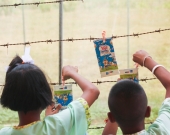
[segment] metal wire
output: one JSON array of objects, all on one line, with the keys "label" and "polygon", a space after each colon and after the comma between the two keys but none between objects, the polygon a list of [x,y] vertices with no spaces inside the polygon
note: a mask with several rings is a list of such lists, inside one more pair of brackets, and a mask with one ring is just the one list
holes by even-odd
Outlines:
[{"label": "metal wire", "polygon": [[[107,83],[118,82],[116,81],[101,81],[97,80],[96,82],[92,82],[90,83],[94,83],[98,85],[102,83]],[[141,79],[138,81],[143,81],[147,83],[148,80],[154,80],[158,78],[143,78],[145,79]],[[77,86],[77,83],[75,82],[65,82],[65,84],[76,84]],[[50,85],[60,85],[62,83],[50,83]]]},{"label": "metal wire", "polygon": [[82,1],[83,3],[83,0],[59,0],[57,1],[45,2],[41,2],[27,3],[18,3],[6,5],[0,5],[0,7],[10,7],[14,6],[15,8],[22,5],[24,6],[27,5],[36,5],[37,7],[42,4],[51,4],[63,2],[70,1]]},{"label": "metal wire", "polygon": [[[94,38],[90,36],[90,38],[79,38],[75,39],[71,38],[61,40],[57,39],[59,40],[54,40],[48,39],[50,40],[36,41],[29,42],[19,43],[13,43],[1,44],[0,46],[8,47],[8,46],[23,45],[29,45],[39,43],[48,43],[46,44],[50,43],[52,44],[54,42],[65,41],[70,42],[83,40],[87,40],[92,41],[98,39],[102,39],[100,38]],[[114,36],[112,35],[111,37],[115,39],[117,38],[128,37],[128,36],[131,37],[139,37],[140,35],[144,35],[154,33],[159,33],[165,31],[169,31],[170,29],[170,28],[166,28],[168,29],[162,29],[161,31],[161,29],[148,32],[140,33],[136,33],[135,35],[135,33],[128,35]]]},{"label": "metal wire", "polygon": [[[96,80],[98,81],[92,82],[90,83],[94,83],[98,85],[103,83],[107,83],[118,82],[116,81],[102,81]],[[145,79],[141,79],[138,81],[143,81],[147,83],[148,80],[154,80],[158,78],[143,78]],[[75,82],[65,82],[65,84],[76,84],[77,86],[77,83]],[[60,85],[63,83],[48,83],[51,85]],[[5,86],[1,84],[0,86]]]}]

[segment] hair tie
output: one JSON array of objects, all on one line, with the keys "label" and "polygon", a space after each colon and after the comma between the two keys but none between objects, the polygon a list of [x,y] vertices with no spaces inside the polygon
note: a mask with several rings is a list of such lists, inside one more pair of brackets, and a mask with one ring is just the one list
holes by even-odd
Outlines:
[{"label": "hair tie", "polygon": [[22,64],[28,63],[33,64],[34,64],[34,60],[32,58],[29,53],[30,53],[30,45],[29,47],[25,47],[25,52],[23,56],[22,57],[23,63]]},{"label": "hair tie", "polygon": [[157,64],[159,65],[155,65],[152,70],[153,75],[155,71],[158,67],[163,67],[165,66],[161,65]]},{"label": "hair tie", "polygon": [[148,55],[144,57],[143,61],[143,65],[141,66],[144,66],[146,58],[149,57],[152,59],[153,58],[149,55]]}]

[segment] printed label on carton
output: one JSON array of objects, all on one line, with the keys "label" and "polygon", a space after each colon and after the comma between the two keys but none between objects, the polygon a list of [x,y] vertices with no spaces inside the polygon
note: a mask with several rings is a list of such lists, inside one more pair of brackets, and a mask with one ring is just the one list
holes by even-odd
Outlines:
[{"label": "printed label on carton", "polygon": [[131,69],[127,69],[119,70],[120,74],[120,78],[123,79],[129,79],[137,83],[139,83],[138,72],[138,68],[133,68]]}]

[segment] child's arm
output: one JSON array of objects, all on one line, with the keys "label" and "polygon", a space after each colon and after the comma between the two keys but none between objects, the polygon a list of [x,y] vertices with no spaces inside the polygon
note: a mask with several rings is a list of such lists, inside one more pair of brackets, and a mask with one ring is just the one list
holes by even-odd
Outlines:
[{"label": "child's arm", "polygon": [[62,70],[62,72],[63,80],[67,80],[67,79],[71,78],[79,85],[83,92],[82,96],[81,97],[85,99],[87,102],[90,107],[93,103],[98,97],[100,92],[99,92],[98,88],[89,81],[87,80],[76,72],[78,72],[78,69],[72,66],[64,66]]},{"label": "child's arm", "polygon": [[118,127],[117,123],[116,122],[112,123],[111,123],[109,119],[108,122],[107,122],[102,134],[103,135],[116,135]]},{"label": "child's arm", "polygon": [[[153,68],[157,65],[158,65],[158,63],[154,61],[151,57],[146,57],[150,55],[146,52],[142,50],[138,51],[133,55],[133,61],[136,62],[142,66],[144,66],[149,69],[151,72]],[[170,97],[170,72],[169,72],[163,67],[159,67],[155,69],[154,74],[159,80],[165,88],[166,89],[166,93],[165,97],[167,98]],[[144,60],[145,57],[145,62]],[[143,64],[144,62],[144,65]]]}]

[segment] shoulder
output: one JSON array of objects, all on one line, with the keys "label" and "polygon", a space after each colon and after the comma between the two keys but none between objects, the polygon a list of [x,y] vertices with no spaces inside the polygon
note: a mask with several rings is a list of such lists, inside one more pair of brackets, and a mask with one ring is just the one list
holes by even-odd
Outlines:
[{"label": "shoulder", "polygon": [[56,131],[60,131],[60,135],[62,132],[62,134],[66,133],[66,134],[70,133],[70,135],[84,135],[87,130],[90,123],[90,119],[89,108],[87,103],[84,99],[80,98],[79,99],[72,101],[67,107],[67,109],[65,109],[56,114],[48,116],[44,119],[45,125],[51,130],[55,129]]},{"label": "shoulder", "polygon": [[91,117],[90,113],[89,106],[86,100],[82,98],[78,98],[78,99],[69,104],[68,108],[70,105],[70,107],[74,105],[75,106],[77,111],[81,113],[84,113],[87,121],[88,125],[89,126],[91,122]]},{"label": "shoulder", "polygon": [[9,135],[7,134],[11,135],[12,129],[11,127],[4,127],[6,128],[2,128],[0,131],[0,135]]},{"label": "shoulder", "polygon": [[170,122],[170,98],[166,98],[163,102],[159,111],[158,118],[160,117],[160,118],[164,115],[166,115],[169,119]]},{"label": "shoulder", "polygon": [[86,100],[82,98],[77,98],[79,99],[75,100],[68,105],[68,107],[71,106],[78,106],[79,108],[88,109],[89,108],[88,104]]},{"label": "shoulder", "polygon": [[91,119],[88,103],[83,98],[79,98],[75,100],[70,103],[67,107],[67,109],[65,109],[58,113],[47,117],[46,116],[45,120],[49,120],[50,118],[50,121],[55,118],[55,120],[58,119],[58,122],[65,122],[70,120],[71,119],[83,119],[88,122],[86,123],[89,125],[90,125]]},{"label": "shoulder", "polygon": [[159,111],[158,117],[150,127],[149,126],[148,132],[152,133],[153,131],[153,133],[156,132],[170,134],[170,127],[169,129],[170,121],[170,98],[166,98],[163,102],[161,107]]},{"label": "shoulder", "polygon": [[161,109],[165,107],[170,107],[170,98],[167,98],[163,101]]}]

